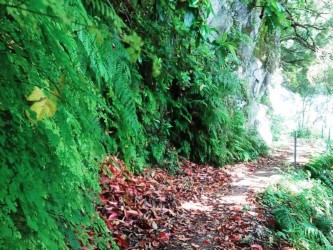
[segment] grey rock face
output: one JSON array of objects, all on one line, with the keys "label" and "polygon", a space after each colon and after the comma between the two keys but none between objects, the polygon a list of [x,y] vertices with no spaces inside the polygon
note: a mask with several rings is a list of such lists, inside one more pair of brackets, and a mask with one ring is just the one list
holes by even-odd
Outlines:
[{"label": "grey rock face", "polygon": [[265,93],[269,84],[270,84],[272,75],[279,66],[280,58],[279,45],[280,37],[279,30],[267,37],[264,42],[260,38],[260,29],[262,25],[262,8],[259,7],[251,8],[241,0],[212,0],[211,2],[216,15],[211,15],[208,19],[208,23],[219,31],[219,35],[233,31],[237,31],[248,36],[247,40],[240,43],[237,50],[237,54],[241,61],[241,64],[238,69],[238,74],[248,87],[248,97],[249,99],[247,104],[249,112],[249,118],[248,123],[249,127],[255,128],[259,126],[261,121],[257,121],[257,116],[260,110],[259,105],[261,99]]}]

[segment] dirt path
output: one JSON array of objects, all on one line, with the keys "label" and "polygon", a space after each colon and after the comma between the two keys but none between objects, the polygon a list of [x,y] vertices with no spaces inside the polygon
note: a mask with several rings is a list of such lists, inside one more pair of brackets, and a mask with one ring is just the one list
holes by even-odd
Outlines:
[{"label": "dirt path", "polygon": [[[280,247],[273,244],[269,235],[270,228],[274,222],[268,210],[260,206],[256,199],[258,193],[264,190],[270,185],[278,182],[282,176],[281,173],[293,167],[294,157],[294,140],[291,138],[277,145],[275,145],[269,157],[261,158],[255,163],[245,163],[227,166],[226,173],[232,178],[228,190],[217,193],[202,194],[203,199],[197,201],[190,206],[188,201],[184,207],[191,211],[200,211],[196,219],[192,221],[196,233],[187,235],[192,239],[188,242],[174,244],[167,249],[252,249],[256,250],[267,249],[276,249]],[[297,164],[300,166],[308,162],[311,157],[325,150],[323,143],[315,143],[308,140],[297,139]]]},{"label": "dirt path", "polygon": [[[261,158],[253,163],[242,163],[228,166],[224,169],[219,169],[209,166],[198,165],[187,161],[183,162],[182,171],[176,175],[171,175],[160,169],[147,169],[141,176],[136,176],[127,171],[123,163],[115,157],[111,157],[105,164],[101,177],[101,197],[104,204],[97,207],[98,211],[107,224],[120,249],[168,249],[172,250],[201,249],[251,249],[255,250],[272,249],[279,249],[283,248],[270,240],[269,227],[274,223],[269,211],[257,202],[257,193],[279,180],[281,171],[292,168],[293,154],[293,140],[289,139],[280,144],[275,146],[269,157]],[[303,165],[311,155],[324,149],[323,145],[299,139],[298,146],[298,164]],[[112,172],[112,177],[106,175],[107,171]]]},{"label": "dirt path", "polygon": [[[259,159],[257,163],[251,164],[237,164],[227,168],[227,172],[233,177],[232,180],[230,194],[224,198],[226,203],[231,202],[239,203],[240,205],[244,203],[247,192],[259,192],[263,190],[268,186],[277,182],[281,176],[280,173],[293,167],[294,163],[294,138],[286,138],[273,146],[269,157]],[[305,164],[313,157],[325,151],[324,143],[319,141],[313,142],[309,140],[301,139],[297,139],[296,156],[296,165],[299,167]]]}]

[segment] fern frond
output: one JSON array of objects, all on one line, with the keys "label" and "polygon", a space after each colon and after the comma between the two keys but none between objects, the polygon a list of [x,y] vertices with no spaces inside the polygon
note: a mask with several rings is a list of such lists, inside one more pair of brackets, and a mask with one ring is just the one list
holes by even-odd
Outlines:
[{"label": "fern frond", "polygon": [[126,26],[122,19],[117,15],[111,3],[107,0],[108,1],[96,0],[84,0],[84,5],[89,11],[92,16],[96,16],[103,17],[108,20],[112,21],[114,25],[119,31]]},{"label": "fern frond", "polygon": [[315,239],[316,240],[325,246],[326,249],[333,249],[333,248],[329,241],[323,233],[322,231],[321,231],[313,225],[309,223],[303,223],[304,233],[307,236],[311,239]]},{"label": "fern frond", "polygon": [[281,228],[282,229],[288,231],[292,231],[294,230],[296,225],[297,225],[297,221],[296,221],[294,216],[291,214],[289,209],[281,206],[282,207],[275,208],[273,211],[274,214],[277,221]]},{"label": "fern frond", "polygon": [[322,216],[318,216],[313,219],[313,224],[322,232],[326,235],[328,235],[332,230],[333,222],[331,218],[330,218],[326,215],[320,215]]}]

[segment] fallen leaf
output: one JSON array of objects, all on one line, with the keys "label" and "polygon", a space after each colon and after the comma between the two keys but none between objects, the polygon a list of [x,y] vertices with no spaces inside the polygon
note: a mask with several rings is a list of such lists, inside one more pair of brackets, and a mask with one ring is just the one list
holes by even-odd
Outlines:
[{"label": "fallen leaf", "polygon": [[140,216],[140,213],[138,211],[130,210],[126,210],[128,211],[125,210],[124,214],[125,212],[125,217],[128,218],[130,216]]},{"label": "fallen leaf", "polygon": [[242,236],[240,235],[237,235],[233,236],[229,239],[231,239],[232,242],[233,240],[233,242],[242,240]]},{"label": "fallen leaf", "polygon": [[211,244],[209,240],[205,240],[202,242],[206,245],[207,245]]},{"label": "fallen leaf", "polygon": [[201,246],[194,243],[192,243],[191,246],[192,246],[196,249],[199,249],[200,247]]},{"label": "fallen leaf", "polygon": [[261,245],[257,244],[252,244],[251,247],[252,250],[263,250],[263,247]]},{"label": "fallen leaf", "polygon": [[160,232],[159,235],[159,239],[162,240],[168,240],[170,238],[170,234],[168,233]]}]

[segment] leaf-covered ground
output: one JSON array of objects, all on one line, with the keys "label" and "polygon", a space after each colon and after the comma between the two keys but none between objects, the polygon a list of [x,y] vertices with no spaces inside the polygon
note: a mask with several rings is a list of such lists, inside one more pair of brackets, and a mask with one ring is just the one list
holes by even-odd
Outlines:
[{"label": "leaf-covered ground", "polygon": [[171,175],[160,169],[147,169],[139,176],[134,175],[125,169],[124,163],[115,157],[108,157],[102,168],[101,181],[103,205],[97,207],[101,217],[105,220],[118,245],[122,249],[251,249],[255,250],[268,249],[289,249],[286,242],[275,242],[270,231],[274,227],[275,223],[269,211],[258,202],[257,193],[279,178],[275,169],[285,165],[291,154],[290,149],[276,151],[274,156],[258,159],[256,163],[242,163],[218,169],[210,166],[197,165],[188,161],[183,162],[182,171],[176,175]]}]

